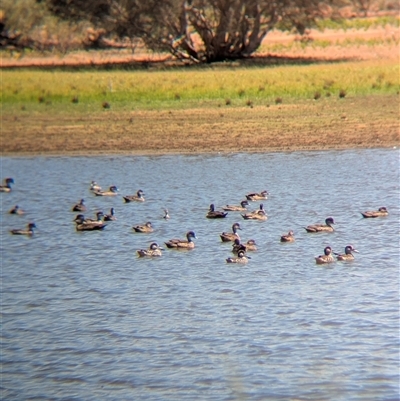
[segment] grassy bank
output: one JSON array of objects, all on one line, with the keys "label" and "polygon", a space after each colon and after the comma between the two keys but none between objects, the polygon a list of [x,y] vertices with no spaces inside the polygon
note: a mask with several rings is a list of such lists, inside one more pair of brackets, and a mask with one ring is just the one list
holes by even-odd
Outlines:
[{"label": "grassy bank", "polygon": [[3,80],[2,93],[3,111],[7,113],[22,108],[26,111],[43,112],[62,110],[74,113],[94,111],[106,101],[114,110],[185,108],[207,103],[234,106],[271,104],[280,99],[285,103],[290,103],[296,100],[330,96],[337,97],[341,91],[351,96],[360,96],[382,94],[396,94],[399,90],[399,68],[397,60],[372,61],[292,66],[237,68],[227,68],[222,66],[197,69],[158,71],[75,71],[3,70],[2,75]]},{"label": "grassy bank", "polygon": [[[113,109],[90,111],[83,113],[72,113],[65,111],[4,113],[3,117],[2,154],[88,154],[105,153],[110,154],[124,152],[136,154],[178,153],[260,151],[283,151],[305,149],[333,149],[399,146],[398,120],[399,114],[399,95],[372,95],[368,96],[323,98],[316,100],[299,100],[290,104],[278,104],[259,106],[216,107],[178,109],[117,111]],[[51,106],[44,105],[43,110]]]},{"label": "grassy bank", "polygon": [[399,145],[399,67],[396,61],[387,60],[293,66],[238,68],[215,67],[211,68],[161,71],[75,71],[3,70],[1,154],[87,154],[124,152],[146,154],[191,152],[288,150],[303,149],[361,148]]}]

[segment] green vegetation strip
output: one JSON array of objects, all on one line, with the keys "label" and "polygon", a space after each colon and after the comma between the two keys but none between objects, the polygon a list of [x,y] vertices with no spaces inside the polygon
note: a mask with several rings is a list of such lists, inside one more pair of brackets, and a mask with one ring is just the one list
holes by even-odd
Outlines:
[{"label": "green vegetation strip", "polygon": [[7,70],[2,70],[2,105],[3,113],[21,111],[43,112],[56,111],[83,113],[103,108],[128,111],[134,109],[184,109],[194,107],[213,107],[217,104],[223,106],[264,105],[281,101],[285,103],[306,99],[333,96],[338,97],[340,92],[348,96],[359,96],[383,94],[396,94],[399,90],[399,66],[396,60],[371,61],[266,67],[232,67],[228,68],[223,66],[183,70],[177,69],[158,71],[91,71],[87,70],[77,71]]}]

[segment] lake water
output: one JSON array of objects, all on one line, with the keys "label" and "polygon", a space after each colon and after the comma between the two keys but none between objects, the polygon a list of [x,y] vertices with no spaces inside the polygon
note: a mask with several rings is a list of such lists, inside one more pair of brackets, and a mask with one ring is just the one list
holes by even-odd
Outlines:
[{"label": "lake water", "polygon": [[[2,315],[1,398],[5,400],[330,400],[399,400],[399,151],[394,149],[182,156],[135,156],[2,158],[2,178],[14,177],[13,192],[1,194]],[[205,218],[209,205],[239,204],[247,192],[269,190],[269,199],[263,202],[269,217],[265,222],[243,220],[238,212],[230,212],[225,219],[211,220]],[[241,240],[255,239],[259,247],[245,266],[226,264],[225,258],[232,256],[230,243],[222,243],[218,234],[230,230],[234,222],[241,223]],[[84,215],[92,218],[98,209],[107,213],[114,206],[117,219],[100,232],[76,232],[71,207],[83,197],[89,210]],[[190,251],[164,250],[161,259],[137,258],[136,250],[177,237],[184,237],[188,229],[196,231],[195,249]],[[341,254],[349,243],[360,251],[350,263],[337,262],[327,266],[316,266],[314,258],[328,245]],[[309,234],[302,228],[306,225],[324,221],[330,215],[336,220],[335,233]],[[105,188],[115,184],[119,189],[118,197],[97,197],[88,190],[93,179]],[[32,220],[38,226],[33,238],[10,235],[9,228],[22,228]],[[360,212],[386,206],[390,214],[385,218],[363,219]],[[124,204],[122,196],[134,194],[142,188],[147,202]],[[156,230],[151,234],[134,233],[131,226],[151,221]],[[280,235],[294,229],[296,243],[279,243]],[[27,212],[23,217],[7,214],[16,203]],[[170,211],[170,221],[162,219],[164,206]],[[250,202],[249,210],[257,209],[260,202]]]}]

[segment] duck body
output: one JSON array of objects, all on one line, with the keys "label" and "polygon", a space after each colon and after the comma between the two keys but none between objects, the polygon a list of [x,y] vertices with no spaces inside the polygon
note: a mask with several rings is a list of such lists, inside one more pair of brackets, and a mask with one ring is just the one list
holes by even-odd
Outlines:
[{"label": "duck body", "polygon": [[372,218],[383,217],[388,215],[388,211],[386,207],[380,207],[379,209],[375,211],[371,211],[361,212],[362,216],[365,218]]},{"label": "duck body", "polygon": [[135,232],[144,233],[152,233],[154,230],[151,222],[147,222],[143,225],[139,225],[132,227]]},{"label": "duck body", "polygon": [[245,251],[241,250],[240,250],[237,255],[237,257],[230,257],[226,259],[226,262],[229,263],[243,264],[247,264],[248,262],[249,257],[247,255],[246,257]]},{"label": "duck body", "polygon": [[347,245],[345,248],[345,253],[343,254],[336,254],[336,257],[338,261],[351,261],[355,259],[353,252],[359,253],[358,252],[352,245]]},{"label": "duck body", "polygon": [[238,238],[236,238],[233,242],[232,247],[232,251],[234,254],[238,254],[239,251],[244,251],[245,253],[247,249],[245,244],[241,243],[241,240]]},{"label": "duck body", "polygon": [[103,221],[104,220],[105,221],[113,221],[117,220],[116,215],[115,217],[115,212],[114,208],[111,208],[110,210],[110,214],[108,214],[104,215]]},{"label": "duck body", "polygon": [[249,204],[247,200],[243,200],[240,204],[240,206],[238,205],[226,205],[223,207],[221,208],[225,211],[245,211],[247,210],[246,206]]},{"label": "duck body", "polygon": [[102,187],[99,185],[98,185],[96,181],[92,181],[90,186],[90,190],[93,191],[102,191]]},{"label": "duck body", "polygon": [[9,214],[12,214],[21,215],[25,214],[25,211],[21,209],[18,205],[15,205],[9,212]]},{"label": "duck body", "polygon": [[332,217],[328,217],[325,221],[325,225],[321,224],[316,224],[305,227],[305,230],[310,233],[323,232],[333,232],[334,230],[335,229],[331,226],[334,224],[334,220]]},{"label": "duck body", "polygon": [[157,243],[154,242],[150,244],[149,249],[145,249],[137,250],[137,253],[139,257],[158,257],[162,256],[162,251],[161,253],[162,248],[159,247]]},{"label": "duck body", "polygon": [[257,249],[257,245],[255,240],[254,239],[250,239],[245,243],[246,251],[256,251]]},{"label": "duck body", "polygon": [[86,218],[81,214],[78,215],[76,219],[83,218],[83,221],[87,223],[94,223],[100,225],[104,224],[102,219],[104,216],[103,212],[101,211],[100,211],[96,213],[96,219]]},{"label": "duck body", "polygon": [[319,264],[317,265],[327,264],[331,263],[335,261],[334,257],[332,255],[332,248],[328,246],[329,247],[325,247],[324,251],[324,255],[320,255],[316,257],[315,256],[316,264]]},{"label": "duck body", "polygon": [[253,201],[264,200],[268,199],[268,191],[265,190],[259,193],[250,193],[245,195],[247,200]]},{"label": "duck body", "polygon": [[280,238],[280,242],[294,242],[295,240],[294,233],[293,231],[289,231],[288,234],[282,235]]},{"label": "duck body", "polygon": [[80,214],[73,220],[76,224],[76,230],[79,231],[92,231],[103,230],[106,226],[101,219],[99,220],[87,219],[86,220],[82,214]]},{"label": "duck body", "polygon": [[243,214],[241,214],[242,218],[246,220],[259,220],[263,221],[267,220],[268,217],[263,207],[263,204],[260,204],[259,210],[258,210]]},{"label": "duck body", "polygon": [[212,219],[220,218],[224,218],[227,216],[228,212],[224,212],[215,210],[215,208],[214,204],[211,204],[209,208],[209,210],[206,216],[207,218]]},{"label": "duck body", "polygon": [[193,231],[189,231],[186,235],[187,240],[181,239],[172,239],[164,243],[168,248],[172,248],[191,249],[195,247],[195,245],[192,239],[196,239],[196,235]]},{"label": "duck body", "polygon": [[228,242],[233,241],[236,239],[240,239],[239,234],[238,236],[237,230],[241,230],[240,224],[238,223],[234,223],[232,226],[232,232],[224,232],[221,234],[220,235],[222,242]]},{"label": "duck body", "polygon": [[163,218],[166,220],[170,219],[170,215],[169,214],[168,209],[162,209],[164,210],[164,214]]},{"label": "duck body", "polygon": [[139,189],[136,194],[137,195],[131,195],[123,196],[125,203],[134,202],[144,202],[145,200],[143,190]]},{"label": "duck body", "polygon": [[93,193],[97,196],[114,196],[118,195],[118,188],[115,186],[110,186],[108,191],[96,190],[93,191]]},{"label": "duck body", "polygon": [[86,211],[86,207],[84,203],[85,202],[84,199],[81,199],[79,203],[73,206],[72,211],[75,212],[82,212]]},{"label": "duck body", "polygon": [[257,249],[257,245],[255,240],[253,239],[249,239],[245,244],[240,241],[239,239],[235,239],[233,244],[232,245],[232,252],[236,254],[240,251],[245,251],[243,252],[252,251],[256,251]]},{"label": "duck body", "polygon": [[36,229],[37,228],[35,224],[36,223],[28,223],[26,229],[14,229],[10,230],[10,233],[13,235],[28,235],[30,236],[34,234],[34,229]]},{"label": "duck body", "polygon": [[4,181],[4,185],[0,185],[0,192],[11,192],[12,189],[11,184],[14,184],[14,179],[12,178],[5,178]]}]

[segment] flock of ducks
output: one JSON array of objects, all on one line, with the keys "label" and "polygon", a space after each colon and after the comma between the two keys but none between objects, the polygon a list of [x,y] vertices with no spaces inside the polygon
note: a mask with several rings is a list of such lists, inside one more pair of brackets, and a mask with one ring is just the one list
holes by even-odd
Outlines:
[{"label": "flock of ducks", "polygon": [[[245,220],[267,220],[268,217],[262,202],[257,210],[251,211],[247,209],[250,202],[268,200],[268,191],[245,194],[245,199],[238,205],[226,205],[217,211],[214,204],[210,204],[206,218],[217,219],[225,218],[229,212],[241,212],[240,216]],[[257,244],[253,238],[242,244],[238,231],[242,229],[239,222],[235,222],[232,226],[232,232],[221,232],[220,237],[222,242],[232,242],[232,251],[235,256],[226,258],[226,263],[246,264],[251,257],[246,252],[257,250]],[[73,221],[75,222],[77,231],[96,231],[103,230],[106,226],[105,222],[116,220],[115,211],[112,207],[109,214],[105,214],[101,211],[97,212],[94,219],[86,218],[83,213],[87,211],[84,198],[72,207],[71,211],[78,213]],[[355,259],[353,253],[359,253],[352,245],[346,245],[344,254],[335,253],[330,246],[325,247],[324,254],[315,257],[316,264],[320,265],[331,263],[335,261],[350,261]],[[164,242],[166,247],[172,249],[194,249],[196,236],[195,231],[188,231],[185,238],[173,238]],[[315,224],[303,227],[308,233],[333,232],[335,223],[332,217],[325,218],[325,224]],[[163,248],[153,241],[147,249],[140,249],[136,251],[138,257],[161,257]],[[89,190],[96,196],[118,196],[118,189],[115,185],[110,186],[108,190],[103,191],[101,187],[93,180]],[[388,216],[388,211],[386,207],[381,207],[377,210],[361,212],[363,218],[374,218]],[[25,229],[11,229],[10,234],[15,235],[33,235],[36,228],[35,222],[30,222]],[[139,189],[136,194],[123,196],[124,202],[145,202],[144,191]],[[152,233],[154,229],[150,221],[144,224],[131,227],[136,233]],[[14,178],[6,178],[3,185],[0,185],[0,192],[11,192]],[[280,242],[295,242],[294,232],[292,230],[280,237]],[[26,213],[16,204],[8,213],[20,215]],[[164,209],[164,219],[168,220],[170,218],[168,210]]]}]

